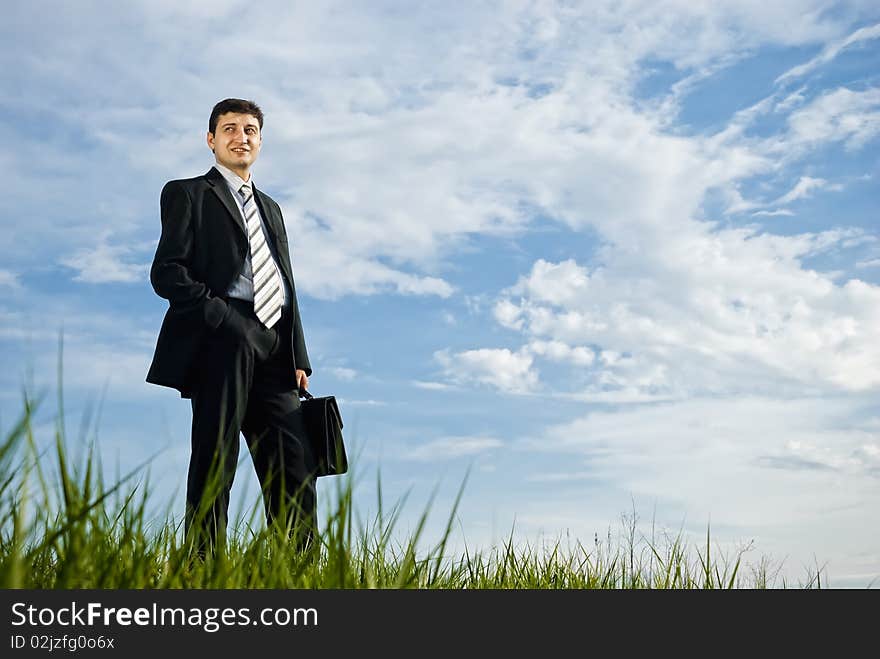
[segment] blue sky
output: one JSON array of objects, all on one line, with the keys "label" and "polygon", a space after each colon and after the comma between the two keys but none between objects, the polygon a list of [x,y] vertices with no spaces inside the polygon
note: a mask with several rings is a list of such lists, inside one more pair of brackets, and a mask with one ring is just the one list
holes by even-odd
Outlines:
[{"label": "blue sky", "polygon": [[[40,441],[52,438],[58,335],[64,329],[65,409],[72,442],[84,411],[105,392],[97,433],[105,466],[125,471],[151,456],[156,511],[182,513],[191,408],[173,392],[143,382],[166,305],[151,289],[147,275],[159,235],[158,196],[165,180],[203,174],[213,162],[204,140],[210,107],[224,96],[252,98],[265,110],[264,145],[253,178],[284,210],[316,392],[339,398],[356,472],[358,505],[365,517],[374,507],[377,470],[388,502],[409,494],[400,530],[411,528],[437,486],[429,534],[439,533],[467,469],[471,471],[457,519],[455,546],[491,546],[513,530],[519,542],[603,536],[628,512],[698,542],[708,527],[724,547],[755,543],[745,560],[771,556],[794,581],[823,564],[834,586],[865,586],[880,575],[880,343],[880,237],[877,219],[880,116],[880,13],[873,2],[797,2],[420,3],[130,2],[123,9],[100,3],[13,3],[2,26],[4,108],[11,146],[0,154],[5,176],[0,239],[0,422],[7,429],[21,409],[21,389],[32,369],[35,388],[49,393],[38,415]],[[232,495],[247,508],[258,494],[250,462],[242,463]],[[329,503],[333,479],[322,479],[318,490]]]}]

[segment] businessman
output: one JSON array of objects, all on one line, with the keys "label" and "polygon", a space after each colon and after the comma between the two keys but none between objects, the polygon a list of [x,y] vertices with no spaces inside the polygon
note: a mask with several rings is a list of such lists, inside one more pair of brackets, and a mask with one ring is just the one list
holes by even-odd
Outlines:
[{"label": "businessman", "polygon": [[244,434],[263,493],[267,524],[284,527],[301,551],[312,545],[317,526],[314,459],[303,430],[298,391],[307,388],[311,373],[297,301],[285,227],[279,205],[256,187],[250,171],[261,149],[263,113],[253,101],[227,98],[213,106],[206,140],[215,157],[215,164],[204,176],[167,182],[161,193],[161,233],[151,270],[151,284],[158,295],[169,301],[146,382],[176,388],[192,405],[191,453],[187,484],[185,526],[187,538],[202,557],[225,540],[230,491],[239,454],[239,432]]}]

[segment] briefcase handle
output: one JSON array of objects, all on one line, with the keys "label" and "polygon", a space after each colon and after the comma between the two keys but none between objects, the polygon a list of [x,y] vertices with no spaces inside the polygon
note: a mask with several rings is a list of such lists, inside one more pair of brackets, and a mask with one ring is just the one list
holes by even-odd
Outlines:
[{"label": "briefcase handle", "polygon": [[314,398],[314,396],[309,392],[305,389],[301,389],[300,391],[299,389],[299,397],[304,398],[308,400]]}]

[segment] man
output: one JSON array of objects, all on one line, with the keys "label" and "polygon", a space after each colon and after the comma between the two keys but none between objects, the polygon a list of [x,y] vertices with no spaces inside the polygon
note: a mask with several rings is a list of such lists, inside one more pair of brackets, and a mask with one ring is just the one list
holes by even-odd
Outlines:
[{"label": "man", "polygon": [[187,535],[201,556],[225,539],[230,491],[238,458],[240,431],[244,434],[263,493],[267,522],[286,527],[301,550],[310,545],[317,526],[314,459],[303,430],[298,391],[306,389],[311,370],[299,314],[285,228],[279,204],[255,187],[250,170],[260,152],[263,122],[262,110],[250,100],[226,99],[216,104],[210,116],[207,143],[215,155],[215,164],[204,176],[167,182],[160,199],[162,231],[150,273],[154,291],[169,303],[146,382],[177,388],[192,404],[191,455],[188,474],[185,525]]}]

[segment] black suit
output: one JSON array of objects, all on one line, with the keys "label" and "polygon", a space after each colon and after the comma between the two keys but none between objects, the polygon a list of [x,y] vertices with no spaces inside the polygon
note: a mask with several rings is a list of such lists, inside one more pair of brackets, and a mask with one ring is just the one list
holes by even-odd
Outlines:
[{"label": "black suit", "polygon": [[162,231],[151,270],[151,282],[157,294],[169,301],[146,382],[177,388],[183,397],[193,399],[192,453],[187,488],[187,531],[199,530],[200,549],[224,537],[229,495],[238,455],[239,431],[245,435],[263,491],[268,522],[285,513],[282,523],[302,522],[307,534],[297,534],[297,542],[308,542],[316,526],[313,460],[302,429],[295,369],[311,374],[295,292],[286,233],[279,205],[254,187],[254,195],[267,230],[267,237],[290,295],[280,320],[271,328],[264,327],[254,314],[253,303],[224,295],[242,271],[249,247],[244,221],[225,179],[215,167],[204,176],[168,182],[160,194]]}]

